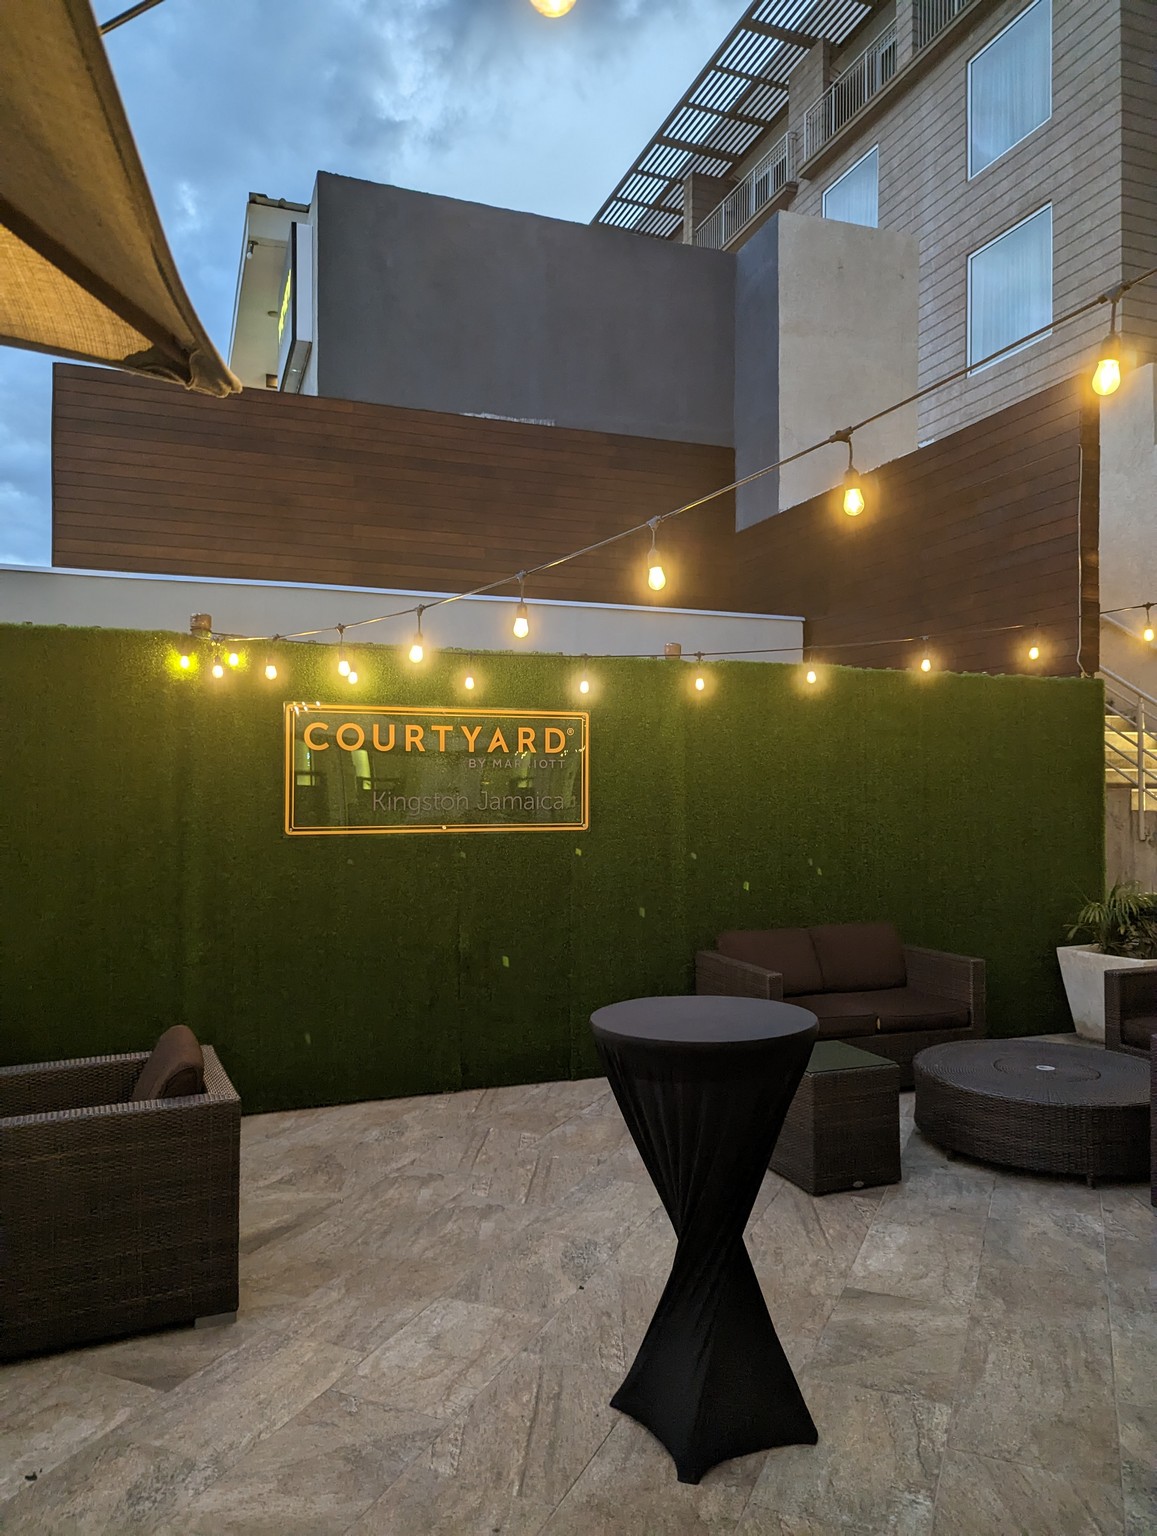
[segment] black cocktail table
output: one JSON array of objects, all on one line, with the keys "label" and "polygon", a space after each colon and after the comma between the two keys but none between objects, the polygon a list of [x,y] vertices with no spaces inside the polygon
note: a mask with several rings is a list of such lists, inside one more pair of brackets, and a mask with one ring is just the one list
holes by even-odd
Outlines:
[{"label": "black cocktail table", "polygon": [[808,1061],[816,1030],[816,1016],[797,1006],[754,999],[702,996],[635,999],[600,1009],[592,1017],[592,1030],[615,1097],[677,1235],[678,1243],[672,1271],[635,1361],[611,1404],[648,1428],[672,1454],[680,1481],[694,1483],[721,1460],[781,1445],[817,1443],[817,1431],[777,1337],[743,1240],[743,1233],[784,1118]]}]

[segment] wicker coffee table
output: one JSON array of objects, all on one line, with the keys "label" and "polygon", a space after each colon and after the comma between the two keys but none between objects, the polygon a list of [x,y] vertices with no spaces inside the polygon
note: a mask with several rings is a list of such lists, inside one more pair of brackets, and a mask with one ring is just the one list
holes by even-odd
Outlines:
[{"label": "wicker coffee table", "polygon": [[920,1052],[914,1060],[915,1121],[920,1130],[946,1148],[990,1162],[1034,1171],[1085,1176],[1091,1184],[1097,1177],[1145,1178],[1149,1166],[1149,1075],[1144,1061],[1124,1054],[1074,1045],[1028,1040],[989,1040],[943,1044]]},{"label": "wicker coffee table", "polygon": [[900,1069],[895,1062],[841,1042],[817,1042],[781,1129],[768,1167],[814,1196],[901,1181],[899,1118]]}]

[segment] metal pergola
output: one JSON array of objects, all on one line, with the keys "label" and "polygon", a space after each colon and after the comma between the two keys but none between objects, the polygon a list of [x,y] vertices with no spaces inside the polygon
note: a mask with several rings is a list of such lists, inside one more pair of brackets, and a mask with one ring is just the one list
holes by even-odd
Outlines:
[{"label": "metal pergola", "polygon": [[757,0],[746,11],[591,221],[660,238],[670,238],[683,228],[683,178],[692,172],[729,177],[787,105],[787,77],[821,38],[840,46],[878,7],[880,0]]}]

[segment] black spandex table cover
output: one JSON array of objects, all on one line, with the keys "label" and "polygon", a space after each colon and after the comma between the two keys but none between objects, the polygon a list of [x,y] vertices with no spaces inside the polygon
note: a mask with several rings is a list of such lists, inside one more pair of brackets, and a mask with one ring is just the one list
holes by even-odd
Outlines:
[{"label": "black spandex table cover", "polygon": [[597,1046],[618,1104],[679,1239],[671,1275],[633,1365],[611,1404],[646,1426],[672,1454],[680,1482],[694,1483],[722,1460],[781,1445],[817,1443],[818,1433],[772,1324],[742,1236],[785,1116],[808,1061],[818,1026],[814,1014],[793,1005],[742,998],[698,996],[636,999],[599,1009],[590,1019]]}]

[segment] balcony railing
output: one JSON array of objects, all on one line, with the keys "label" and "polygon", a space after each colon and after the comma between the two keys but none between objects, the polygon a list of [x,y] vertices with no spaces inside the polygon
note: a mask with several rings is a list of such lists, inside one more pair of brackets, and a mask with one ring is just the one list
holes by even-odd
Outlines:
[{"label": "balcony railing", "polygon": [[809,160],[866,105],[895,74],[897,65],[897,42],[896,29],[894,23],[877,37],[869,47],[843,71],[806,113],[804,125],[804,161]]},{"label": "balcony railing", "polygon": [[795,135],[788,133],[764,155],[743,180],[707,217],[694,231],[694,244],[722,250],[744,230],[786,185],[795,179]]},{"label": "balcony railing", "polygon": [[974,0],[916,0],[914,17],[913,48],[918,52],[928,45],[956,16],[971,4]]}]

